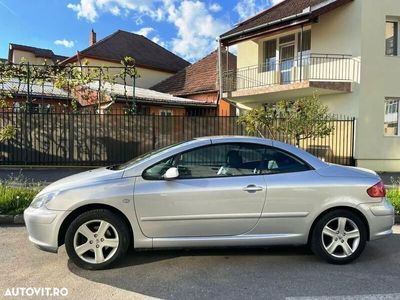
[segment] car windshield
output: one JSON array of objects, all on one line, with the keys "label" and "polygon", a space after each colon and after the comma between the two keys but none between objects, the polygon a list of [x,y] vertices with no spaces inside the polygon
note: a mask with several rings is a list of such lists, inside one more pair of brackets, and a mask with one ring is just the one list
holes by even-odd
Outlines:
[{"label": "car windshield", "polygon": [[122,164],[113,165],[108,167],[107,168],[107,169],[112,170],[122,170],[127,168],[148,158],[159,153],[177,146],[189,142],[187,141],[183,142],[182,142],[174,144],[158,149],[148,152],[136,157],[133,159],[129,161]]}]

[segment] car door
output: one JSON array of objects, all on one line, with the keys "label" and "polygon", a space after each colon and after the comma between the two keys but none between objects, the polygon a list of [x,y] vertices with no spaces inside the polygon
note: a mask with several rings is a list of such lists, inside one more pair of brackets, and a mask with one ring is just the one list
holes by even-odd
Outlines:
[{"label": "car door", "polygon": [[[259,220],[266,199],[266,186],[264,177],[257,169],[262,157],[263,145],[243,143],[228,143],[226,144],[216,144],[200,147],[174,156],[159,162],[144,171],[143,176],[137,179],[135,184],[134,199],[137,218],[142,231],[147,237],[192,237],[229,236],[242,234],[251,230]],[[165,180],[163,176],[169,167],[178,167],[179,177],[172,180]]]},{"label": "car door", "polygon": [[324,186],[319,175],[315,171],[315,170],[300,158],[288,152],[278,148],[270,147],[266,150],[265,161],[265,168],[263,172],[267,186],[267,197],[260,224],[263,229],[263,233],[296,233],[303,232],[307,224],[306,219],[319,204],[324,197]]}]

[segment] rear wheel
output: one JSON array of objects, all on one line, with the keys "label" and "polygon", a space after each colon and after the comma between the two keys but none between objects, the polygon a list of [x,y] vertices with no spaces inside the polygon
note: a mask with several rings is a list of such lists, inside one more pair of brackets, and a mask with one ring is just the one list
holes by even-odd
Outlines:
[{"label": "rear wheel", "polygon": [[84,213],[76,218],[69,227],[66,233],[65,242],[66,250],[71,260],[78,266],[82,268],[95,270],[108,268],[117,260],[125,254],[129,245],[129,232],[126,224],[122,221],[114,214],[108,210],[104,209],[96,209]]},{"label": "rear wheel", "polygon": [[311,244],[311,248],[315,254],[331,263],[340,264],[345,264],[350,262],[357,258],[361,254],[365,247],[367,238],[367,232],[366,227],[362,220],[353,212],[345,210],[336,210],[328,213],[321,218],[317,223],[312,233]]}]

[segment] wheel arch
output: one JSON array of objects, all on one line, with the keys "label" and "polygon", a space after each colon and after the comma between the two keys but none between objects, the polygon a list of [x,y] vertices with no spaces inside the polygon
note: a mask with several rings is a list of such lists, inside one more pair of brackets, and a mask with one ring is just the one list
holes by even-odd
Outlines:
[{"label": "wheel arch", "polygon": [[370,230],[368,221],[365,215],[359,210],[353,207],[345,206],[338,206],[336,207],[332,207],[320,213],[317,218],[316,217],[310,228],[308,235],[308,239],[307,241],[309,245],[312,237],[312,235],[313,231],[316,225],[321,218],[328,213],[329,213],[336,210],[345,210],[350,211],[354,213],[361,219],[365,226],[367,231],[367,240],[370,240]]},{"label": "wheel arch", "polygon": [[68,228],[75,218],[81,214],[88,211],[96,209],[106,209],[110,211],[120,217],[126,225],[129,231],[130,235],[130,246],[132,246],[134,237],[132,228],[131,224],[125,214],[118,209],[112,206],[105,204],[88,204],[79,207],[73,210],[63,221],[60,227],[58,234],[58,246],[64,245],[65,239],[65,235]]}]

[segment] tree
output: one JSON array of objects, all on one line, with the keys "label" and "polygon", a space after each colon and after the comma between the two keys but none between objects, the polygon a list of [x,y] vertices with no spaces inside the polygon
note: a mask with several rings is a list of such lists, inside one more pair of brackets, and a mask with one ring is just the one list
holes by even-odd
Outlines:
[{"label": "tree", "polygon": [[294,101],[283,100],[271,105],[269,105],[264,108],[251,110],[246,114],[239,118],[239,123],[244,125],[248,133],[253,134],[256,132],[263,136],[260,132],[266,128],[273,139],[279,133],[287,143],[291,140],[296,140],[296,145],[299,146],[301,140],[312,138],[321,138],[330,134],[335,129],[330,123],[331,118],[328,112],[328,107],[322,104],[318,96],[315,93],[313,96],[301,98]]}]

